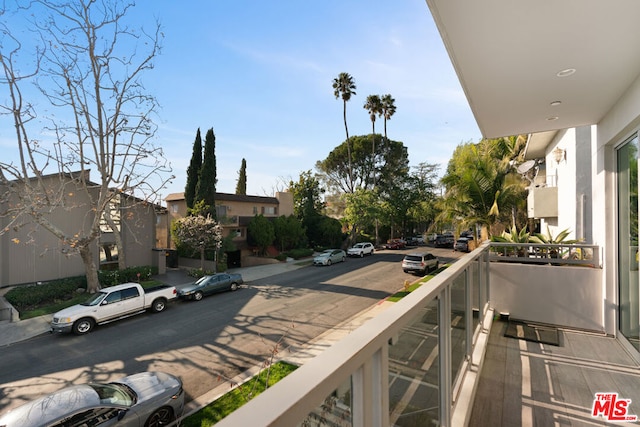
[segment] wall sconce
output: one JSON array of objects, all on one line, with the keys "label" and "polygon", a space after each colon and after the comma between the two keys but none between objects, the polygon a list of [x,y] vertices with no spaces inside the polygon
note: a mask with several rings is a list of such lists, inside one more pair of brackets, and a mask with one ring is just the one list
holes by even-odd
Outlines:
[{"label": "wall sconce", "polygon": [[558,147],[553,150],[554,161],[555,160],[558,165],[561,161],[566,160],[566,152],[565,150]]}]

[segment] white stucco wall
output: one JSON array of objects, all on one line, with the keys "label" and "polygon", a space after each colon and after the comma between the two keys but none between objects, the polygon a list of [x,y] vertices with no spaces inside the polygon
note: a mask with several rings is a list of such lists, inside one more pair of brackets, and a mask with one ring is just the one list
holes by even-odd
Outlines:
[{"label": "white stucco wall", "polygon": [[562,266],[513,264],[493,262],[490,265],[490,287],[491,302],[497,313],[509,313],[510,318],[595,331],[604,331],[603,312],[602,277],[600,268]]},{"label": "white stucco wall", "polygon": [[[569,238],[575,238],[575,229],[576,207],[575,203],[576,195],[575,181],[576,159],[576,146],[575,129],[569,129],[564,132],[560,132],[554,141],[548,146],[545,154],[546,172],[548,177],[547,181],[558,188],[558,218],[549,218],[541,220],[541,234],[547,234],[546,226],[549,225],[549,230],[554,236],[565,229],[569,229],[572,234]],[[553,151],[557,148],[561,149],[565,151],[564,159],[557,163]]]}]

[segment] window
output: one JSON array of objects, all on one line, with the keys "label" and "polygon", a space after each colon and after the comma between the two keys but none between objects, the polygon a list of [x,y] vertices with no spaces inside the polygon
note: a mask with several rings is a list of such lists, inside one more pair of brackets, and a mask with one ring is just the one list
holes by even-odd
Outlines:
[{"label": "window", "polygon": [[254,215],[258,214],[258,209],[255,205],[253,208],[253,213]]},{"label": "window", "polygon": [[130,288],[124,289],[121,291],[122,299],[127,299],[134,298],[139,296],[139,292],[137,288],[136,287],[132,287]]},{"label": "window", "polygon": [[227,216],[227,211],[230,209],[226,206],[222,205],[217,205],[216,208],[216,213],[218,218],[228,217]]},{"label": "window", "polygon": [[236,237],[244,237],[243,234],[243,230],[242,228],[239,228],[232,230],[230,233],[231,236]]},{"label": "window", "polygon": [[74,427],[95,426],[99,426],[105,423],[108,425],[113,425],[111,420],[115,419],[118,415],[121,409],[117,408],[110,408],[94,408],[73,415],[60,422],[53,425],[53,427]]},{"label": "window", "polygon": [[121,291],[115,291],[110,293],[109,293],[105,299],[105,302],[108,304],[118,302],[122,300],[122,296]]},{"label": "window", "polygon": [[265,206],[267,207],[262,207],[262,213],[268,215],[276,215],[277,213],[277,208],[272,206]]},{"label": "window", "polygon": [[178,213],[178,204],[174,203],[172,204],[171,205],[171,212],[174,213]]},{"label": "window", "polygon": [[636,349],[640,350],[640,300],[638,289],[640,283],[638,242],[639,238],[638,227],[639,212],[638,207],[638,139],[637,134],[624,143],[617,151],[618,232],[618,289],[619,299],[618,303],[619,329],[621,333]]}]

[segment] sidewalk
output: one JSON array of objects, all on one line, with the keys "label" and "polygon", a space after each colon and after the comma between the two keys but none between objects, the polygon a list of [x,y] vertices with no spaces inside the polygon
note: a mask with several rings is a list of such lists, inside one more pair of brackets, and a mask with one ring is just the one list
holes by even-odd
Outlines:
[{"label": "sidewalk", "polygon": [[[44,334],[49,334],[52,315],[45,315],[33,318],[11,322],[7,321],[0,322],[0,348],[31,338]],[[242,274],[244,282],[249,282],[304,267],[308,263],[304,262],[285,262],[281,263],[241,268],[231,269],[228,271]],[[156,279],[166,284],[176,286],[185,285],[195,280],[187,275],[185,270],[177,269],[168,269],[165,274],[155,276]]]}]

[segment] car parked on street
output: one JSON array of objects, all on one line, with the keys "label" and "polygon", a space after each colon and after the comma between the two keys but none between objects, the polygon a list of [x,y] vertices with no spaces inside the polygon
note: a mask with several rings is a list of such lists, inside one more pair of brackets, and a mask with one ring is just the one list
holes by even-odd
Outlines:
[{"label": "car parked on street", "polygon": [[216,274],[203,276],[196,281],[188,285],[179,287],[178,292],[178,296],[182,299],[187,299],[199,301],[206,295],[210,295],[215,293],[227,291],[235,291],[243,282],[242,274],[228,273],[218,273]]},{"label": "car parked on street", "polygon": [[111,383],[93,383],[81,385],[72,385],[22,405],[0,416],[0,427],[77,427],[82,426],[155,427],[168,425],[182,415],[184,404],[184,393],[181,380],[175,376],[162,372],[144,372],[125,377]]},{"label": "car parked on street", "polygon": [[454,245],[454,251],[467,252],[469,252],[469,243],[470,239],[466,237],[462,237],[458,239],[457,239]]},{"label": "car parked on street", "polygon": [[389,239],[383,246],[383,248],[388,249],[402,249],[406,247],[406,243],[404,240],[400,239]]},{"label": "car parked on street", "polygon": [[353,257],[357,256],[362,258],[365,255],[373,255],[374,251],[374,247],[372,243],[368,242],[361,242],[356,244],[347,250],[347,255]]},{"label": "car parked on street", "polygon": [[402,268],[405,273],[417,273],[425,274],[432,270],[436,270],[439,266],[439,262],[438,258],[434,255],[430,253],[412,253],[405,256],[402,262]]},{"label": "car parked on street", "polygon": [[146,288],[137,283],[132,282],[104,288],[89,297],[86,302],[68,307],[55,313],[52,318],[51,327],[51,332],[65,333],[72,332],[77,335],[82,335],[90,332],[97,325],[106,323],[138,314],[143,313],[147,310],[158,313],[165,309],[169,301],[176,299],[177,291],[174,286],[162,285]]},{"label": "car parked on street", "polygon": [[344,262],[346,259],[346,254],[344,250],[338,249],[328,249],[323,252],[315,257],[314,256],[313,263],[315,265],[330,265],[337,262]]},{"label": "car parked on street", "polygon": [[438,247],[444,247],[453,248],[455,241],[454,235],[452,234],[438,234],[435,241],[435,246]]}]

